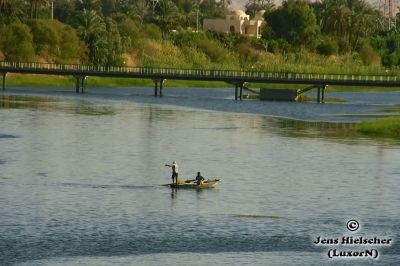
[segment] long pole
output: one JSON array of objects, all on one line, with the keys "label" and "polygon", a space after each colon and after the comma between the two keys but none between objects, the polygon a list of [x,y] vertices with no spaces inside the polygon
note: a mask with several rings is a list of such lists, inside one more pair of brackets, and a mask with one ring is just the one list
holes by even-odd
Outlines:
[{"label": "long pole", "polygon": [[199,15],[200,11],[199,8],[200,10],[200,5],[202,0],[198,0],[197,7],[196,22],[196,31],[199,32]]},{"label": "long pole", "polygon": [[51,20],[54,20],[54,0],[51,0]]},{"label": "long pole", "polygon": [[196,28],[196,32],[199,32],[199,5],[197,9],[197,13]]}]

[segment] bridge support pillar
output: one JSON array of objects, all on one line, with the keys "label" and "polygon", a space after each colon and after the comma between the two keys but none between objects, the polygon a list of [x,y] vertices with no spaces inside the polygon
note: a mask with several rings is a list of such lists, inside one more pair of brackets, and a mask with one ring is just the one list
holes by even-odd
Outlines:
[{"label": "bridge support pillar", "polygon": [[324,103],[325,94],[325,90],[327,85],[323,85],[322,88],[322,92],[321,103]]},{"label": "bridge support pillar", "polygon": [[81,93],[84,93],[84,82],[86,78],[86,76],[82,76],[81,79]]},{"label": "bridge support pillar", "polygon": [[79,77],[75,77],[76,79],[76,93],[79,93],[79,86],[80,88],[79,81]]},{"label": "bridge support pillar", "polygon": [[162,79],[159,81],[160,87],[160,91],[159,95],[162,96],[163,96],[163,85],[164,79]]},{"label": "bridge support pillar", "polygon": [[76,93],[80,93],[78,92],[84,93],[84,82],[86,78],[86,76],[75,76],[76,82]]},{"label": "bridge support pillar", "polygon": [[327,85],[317,85],[317,103],[324,103],[325,93],[325,89]]},{"label": "bridge support pillar", "polygon": [[233,83],[235,86],[235,100],[242,100],[243,90],[243,88],[244,82],[237,82]]},{"label": "bridge support pillar", "polygon": [[[163,81],[164,83],[165,79],[154,79],[153,81],[155,85],[154,88],[154,96],[158,96],[158,93],[160,97],[161,96],[163,95]],[[158,87],[159,89],[159,94],[158,91]],[[159,83],[159,88],[158,86]]]},{"label": "bridge support pillar", "polygon": [[155,87],[154,88],[154,96],[157,96],[158,94],[158,80],[154,80]]},{"label": "bridge support pillar", "polygon": [[6,88],[6,78],[7,72],[3,72],[2,75],[2,90],[5,90]]},{"label": "bridge support pillar", "polygon": [[238,86],[239,85],[235,84],[235,100],[239,99],[238,98]]}]

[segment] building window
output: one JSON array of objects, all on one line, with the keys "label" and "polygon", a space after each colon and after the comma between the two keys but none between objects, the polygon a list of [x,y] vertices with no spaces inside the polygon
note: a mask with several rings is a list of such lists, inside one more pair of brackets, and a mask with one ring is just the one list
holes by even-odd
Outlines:
[{"label": "building window", "polygon": [[230,33],[235,33],[235,27],[234,26],[230,26]]}]

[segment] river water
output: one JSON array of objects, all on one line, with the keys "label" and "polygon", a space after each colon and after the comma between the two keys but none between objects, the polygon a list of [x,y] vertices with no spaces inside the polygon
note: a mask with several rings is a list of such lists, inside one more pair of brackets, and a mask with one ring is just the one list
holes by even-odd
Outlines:
[{"label": "river water", "polygon": [[[349,133],[348,125],[340,123],[364,119],[364,115],[379,113],[379,109],[400,102],[400,93],[338,93],[333,96],[350,99],[344,104],[287,103],[232,100],[233,91],[224,89],[167,89],[163,98],[152,97],[149,89],[93,89],[82,95],[76,95],[66,89],[42,90],[13,89],[0,94],[0,265],[317,265],[346,264],[396,265],[400,259],[400,195],[398,191],[400,184],[400,141],[370,139]],[[161,185],[170,182],[170,169],[163,165],[178,160],[181,177],[193,178],[198,170],[203,176],[222,178],[217,188],[209,190],[173,190]],[[313,245],[317,237],[340,238],[344,236],[391,238],[394,242],[390,245]],[[374,249],[379,252],[379,258],[327,258],[329,249],[352,251]],[[360,230],[353,232],[346,229],[346,222],[352,219],[359,221]],[[298,122],[286,120],[277,117],[331,122],[335,123]]]}]

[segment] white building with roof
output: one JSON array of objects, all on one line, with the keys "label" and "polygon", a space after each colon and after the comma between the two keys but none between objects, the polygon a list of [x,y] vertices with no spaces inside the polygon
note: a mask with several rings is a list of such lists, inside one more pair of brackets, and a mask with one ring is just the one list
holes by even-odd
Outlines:
[{"label": "white building with roof", "polygon": [[254,19],[250,19],[250,16],[241,10],[236,10],[231,12],[224,18],[204,19],[203,24],[203,31],[212,31],[224,33],[236,33],[252,37],[261,38],[261,27],[264,22],[263,16],[266,11],[261,11],[257,12]]}]

